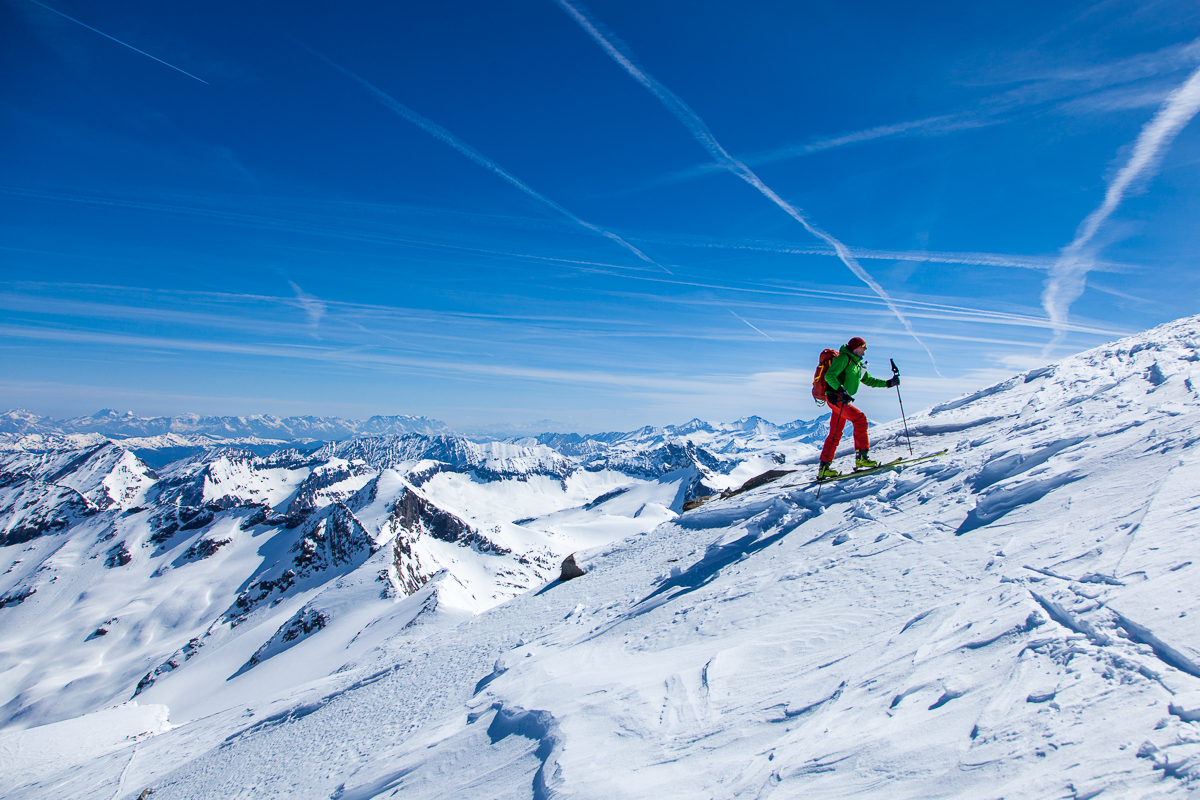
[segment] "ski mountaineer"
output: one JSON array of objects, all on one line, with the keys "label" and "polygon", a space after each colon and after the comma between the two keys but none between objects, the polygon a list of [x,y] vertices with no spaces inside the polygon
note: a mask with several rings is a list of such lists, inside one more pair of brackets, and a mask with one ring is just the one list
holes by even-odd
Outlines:
[{"label": "ski mountaineer", "polygon": [[826,386],[826,399],[831,412],[830,430],[821,453],[817,480],[841,477],[840,473],[831,467],[847,421],[853,424],[854,445],[856,450],[855,469],[867,469],[879,466],[878,462],[869,459],[868,421],[865,415],[851,403],[861,383],[877,388],[899,386],[899,375],[884,380],[873,377],[864,369],[866,345],[864,338],[855,336],[840,348],[840,352],[830,363],[824,374]]}]

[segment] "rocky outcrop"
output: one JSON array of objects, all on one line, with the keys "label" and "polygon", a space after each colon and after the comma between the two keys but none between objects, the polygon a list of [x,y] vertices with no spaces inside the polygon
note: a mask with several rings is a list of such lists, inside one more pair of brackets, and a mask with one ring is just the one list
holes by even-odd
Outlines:
[{"label": "rocky outcrop", "polygon": [[289,649],[325,627],[330,620],[326,613],[307,603],[272,635],[231,678],[242,674],[262,662]]},{"label": "rocky outcrop", "polygon": [[294,587],[319,573],[334,569],[348,568],[360,564],[377,551],[378,546],[350,509],[340,502],[328,507],[322,514],[305,525],[297,539],[289,549],[286,557],[278,562],[261,577],[252,582],[239,596],[225,617],[235,625],[264,603],[276,601]]},{"label": "rocky outcrop", "polygon": [[191,562],[206,559],[212,556],[222,547],[231,543],[232,539],[216,539],[202,538],[190,546],[183,554],[182,559],[185,562]]},{"label": "rocky outcrop", "polygon": [[132,556],[124,540],[109,548],[104,564],[106,568],[114,568],[126,566],[132,561]]},{"label": "rocky outcrop", "polygon": [[375,473],[377,470],[363,461],[352,461],[348,462],[328,464],[314,468],[298,488],[294,497],[288,507],[287,514],[292,517],[302,516],[331,501],[344,500],[352,495],[358,490],[359,486],[339,491],[333,487],[362,476]]},{"label": "rocky outcrop", "polygon": [[28,586],[19,587],[0,597],[0,609],[19,605],[31,596],[36,593],[36,589]]},{"label": "rocky outcrop", "polygon": [[428,535],[439,540],[471,548],[483,553],[505,555],[511,551],[496,544],[454,514],[441,508],[411,489],[407,489],[395,500],[391,515],[385,525],[386,529],[398,536],[403,531],[411,536]]},{"label": "rocky outcrop", "polygon": [[384,532],[395,537],[393,547],[393,560],[402,590],[407,596],[415,593],[437,572],[436,566],[424,564],[417,543],[426,536],[491,555],[508,555],[511,551],[493,542],[454,514],[439,507],[413,490],[406,488],[393,503],[390,516],[384,525]]},{"label": "rocky outcrop", "polygon": [[564,582],[585,575],[586,571],[577,564],[574,552],[566,557],[562,563],[559,581]]},{"label": "rocky outcrop", "polygon": [[46,534],[63,531],[80,520],[97,513],[99,509],[75,489],[22,477],[12,479],[8,487],[0,488],[0,547],[26,542]]},{"label": "rocky outcrop", "polygon": [[165,675],[177,669],[197,654],[203,645],[202,637],[194,637],[181,648],[177,650],[161,664],[150,671],[140,680],[135,689],[131,698],[136,698],[140,693],[154,685],[155,682]]}]

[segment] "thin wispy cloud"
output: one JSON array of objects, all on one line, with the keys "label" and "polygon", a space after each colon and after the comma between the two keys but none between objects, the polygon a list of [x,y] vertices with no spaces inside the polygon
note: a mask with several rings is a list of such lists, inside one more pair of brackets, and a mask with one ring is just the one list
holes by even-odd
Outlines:
[{"label": "thin wispy cloud", "polygon": [[368,81],[301,42],[297,43],[330,66],[364,87],[384,105],[395,113],[451,147],[477,164],[492,172],[525,194],[590,231],[609,239],[627,250],[646,263],[654,265],[669,273],[669,269],[653,260],[639,249],[615,233],[582,219],[559,204],[528,186],[498,164],[468,145],[443,127],[407,107]]},{"label": "thin wispy cloud", "polygon": [[1006,70],[997,74],[993,82],[1003,83],[1022,82],[1034,82],[1023,91],[1050,91],[1046,85],[1058,82],[1070,82],[1079,84],[1088,89],[1131,83],[1143,79],[1195,68],[1200,64],[1200,38],[1166,46],[1153,51],[1141,53],[1103,63],[1093,63],[1061,65],[1038,69],[1022,66],[1018,71]]},{"label": "thin wispy cloud", "polygon": [[[306,337],[312,329],[288,313],[297,305],[293,297],[182,290],[143,291],[138,288],[91,284],[54,284],[15,281],[12,292],[0,291],[0,310],[72,320],[76,325],[85,319],[123,321],[222,331],[244,340],[251,338]],[[345,326],[370,333],[403,331],[404,340],[394,340],[413,350],[427,350],[430,342],[456,343],[497,342],[505,338],[503,331],[533,326],[554,332],[556,341],[582,331],[589,337],[660,338],[664,336],[704,339],[710,334],[690,327],[680,333],[667,331],[671,324],[661,317],[631,319],[618,315],[549,315],[541,309],[525,314],[503,303],[504,312],[452,310],[448,311],[322,299],[321,328],[327,338],[345,337]],[[832,308],[887,310],[874,294],[778,284],[771,285],[691,280],[644,273],[646,282],[724,293],[736,298],[737,308],[781,312],[784,316],[772,324],[788,328],[794,319],[817,319]],[[927,320],[1045,331],[1050,326],[1045,316],[928,300],[896,299],[910,316]],[[599,289],[595,294],[615,298],[620,307],[629,299],[663,306],[719,307],[731,311],[729,299]],[[1128,332],[1076,322],[1068,324],[1073,332],[1110,337]],[[819,301],[811,307],[796,304],[806,300]]]},{"label": "thin wispy cloud", "polygon": [[320,321],[327,311],[326,305],[316,297],[305,292],[294,282],[289,280],[289,284],[295,294],[297,302],[304,311],[306,315],[311,334],[315,338],[320,338],[318,332]]},{"label": "thin wispy cloud", "polygon": [[208,82],[182,69],[125,42],[120,40],[81,21],[36,0],[29,0],[29,2],[81,26],[125,47],[168,67],[208,86]]},{"label": "thin wispy cloud", "polygon": [[1134,145],[1129,159],[1108,185],[1103,202],[1082,221],[1072,242],[1064,248],[1050,272],[1042,296],[1042,303],[1056,333],[1046,348],[1047,353],[1060,343],[1066,335],[1070,305],[1083,293],[1087,274],[1093,267],[1098,246],[1096,238],[1101,227],[1112,215],[1135,183],[1152,176],[1174,139],[1200,110],[1200,69],[1198,69],[1168,97],[1154,117],[1143,127]]},{"label": "thin wispy cloud", "polygon": [[506,365],[484,360],[472,361],[434,357],[405,357],[374,348],[341,348],[324,346],[269,343],[242,343],[106,332],[50,329],[0,323],[0,337],[119,347],[148,351],[163,350],[291,359],[379,369],[417,370],[431,374],[478,378],[509,377],[560,385],[602,385],[620,389],[645,389],[702,393],[710,391],[715,382],[734,382],[740,377],[735,374],[689,376],[678,378],[668,377],[656,372],[557,369]]},{"label": "thin wispy cloud", "polygon": [[[456,252],[521,261],[538,261],[566,266],[595,267],[631,270],[650,269],[614,263],[533,254],[477,247],[453,242],[440,242],[429,239],[321,224],[218,209],[130,200],[126,199],[47,192],[16,187],[0,186],[0,193],[43,200],[136,210],[200,218],[237,226],[279,230],[325,237],[442,251]],[[652,267],[661,267],[657,263],[650,261]]]},{"label": "thin wispy cloud", "polygon": [[810,233],[830,245],[847,268],[882,299],[914,340],[924,348],[937,371],[936,361],[930,349],[920,340],[911,324],[879,283],[862,267],[843,243],[811,222],[796,208],[767,186],[746,164],[730,155],[718,141],[697,113],[676,94],[636,65],[628,53],[628,48],[612,34],[605,31],[578,7],[567,0],[554,1],[590,35],[622,68],[656,97],[689,131],[720,165],[752,186],[800,224]]}]

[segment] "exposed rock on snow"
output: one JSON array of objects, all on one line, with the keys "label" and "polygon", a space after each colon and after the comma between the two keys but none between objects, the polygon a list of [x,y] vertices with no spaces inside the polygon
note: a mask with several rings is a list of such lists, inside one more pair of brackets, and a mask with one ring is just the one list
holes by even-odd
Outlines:
[{"label": "exposed rock on snow", "polygon": [[307,604],[278,629],[275,634],[254,653],[246,664],[232,677],[236,677],[265,660],[285,651],[306,637],[324,628],[328,622],[327,615]]},{"label": "exposed rock on snow", "polygon": [[564,582],[584,575],[587,573],[577,564],[574,552],[563,560],[559,577],[559,581]]}]

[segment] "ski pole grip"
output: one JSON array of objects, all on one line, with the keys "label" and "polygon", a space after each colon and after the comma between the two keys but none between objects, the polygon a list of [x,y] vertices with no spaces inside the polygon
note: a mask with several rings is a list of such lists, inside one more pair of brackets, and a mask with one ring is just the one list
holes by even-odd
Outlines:
[{"label": "ski pole grip", "polygon": [[899,375],[899,371],[895,363],[894,359],[890,359],[891,366],[894,375]]}]

